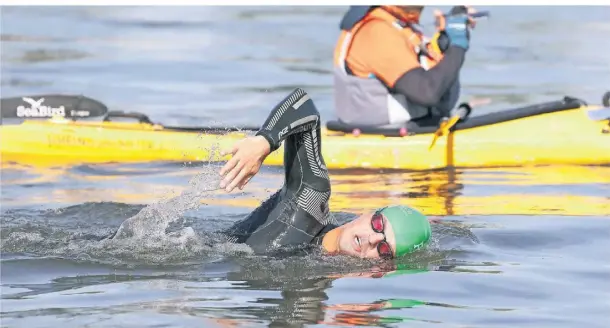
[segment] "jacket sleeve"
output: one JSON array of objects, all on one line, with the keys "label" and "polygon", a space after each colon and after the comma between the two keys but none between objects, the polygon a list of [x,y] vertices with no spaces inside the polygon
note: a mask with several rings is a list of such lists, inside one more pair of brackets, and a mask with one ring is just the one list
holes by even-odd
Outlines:
[{"label": "jacket sleeve", "polygon": [[463,64],[465,56],[465,50],[455,46],[450,46],[445,53],[443,59],[435,66],[429,70],[419,67],[410,70],[404,73],[396,82],[393,89],[398,93],[402,94],[408,99],[418,104],[425,106],[434,106],[439,103],[444,95],[458,78],[460,70]]}]

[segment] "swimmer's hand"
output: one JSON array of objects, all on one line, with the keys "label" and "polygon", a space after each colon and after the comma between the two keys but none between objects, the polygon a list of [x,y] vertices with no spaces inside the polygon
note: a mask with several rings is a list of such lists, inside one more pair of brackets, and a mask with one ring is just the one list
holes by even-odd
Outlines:
[{"label": "swimmer's hand", "polygon": [[248,137],[237,142],[230,151],[223,151],[222,156],[228,155],[229,153],[233,155],[231,159],[220,169],[220,174],[223,178],[220,184],[220,188],[224,188],[227,192],[231,192],[236,186],[241,190],[259,170],[265,158],[270,152],[270,144],[263,136],[254,136]]}]

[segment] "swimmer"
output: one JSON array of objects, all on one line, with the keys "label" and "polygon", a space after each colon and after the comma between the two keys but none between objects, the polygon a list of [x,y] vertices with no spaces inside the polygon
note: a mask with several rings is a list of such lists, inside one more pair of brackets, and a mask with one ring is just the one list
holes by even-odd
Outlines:
[{"label": "swimmer", "polygon": [[221,180],[220,187],[230,192],[237,188],[242,190],[260,168],[266,157],[284,142],[284,185],[244,219],[236,223],[224,232],[237,242],[247,244],[256,253],[263,253],[286,246],[296,246],[304,244],[317,245],[327,254],[339,254],[365,258],[393,259],[415,251],[429,243],[431,233],[429,220],[420,212],[407,206],[399,205],[380,208],[373,212],[363,214],[341,226],[333,222],[329,209],[329,201],[331,194],[331,185],[327,169],[321,153],[320,115],[313,101],[304,90],[297,88],[285,98],[271,111],[260,130],[254,136],[243,138],[222,155],[233,155],[220,170]]},{"label": "swimmer", "polygon": [[[260,130],[254,136],[243,138],[222,155],[233,155],[220,170],[220,188],[230,192],[239,187],[241,191],[259,170],[266,157],[284,142],[284,185],[246,217],[222,232],[236,243],[246,243],[257,255],[288,247],[306,245],[320,248],[326,254],[336,255],[340,254],[363,258],[393,259],[415,251],[428,243],[431,235],[431,228],[428,219],[420,212],[407,206],[399,205],[380,208],[373,212],[363,214],[349,222],[341,225],[335,224],[329,210],[329,201],[331,194],[331,185],[327,169],[321,153],[320,115],[312,100],[304,90],[297,88],[273,108]],[[121,227],[108,239],[121,238]]]}]

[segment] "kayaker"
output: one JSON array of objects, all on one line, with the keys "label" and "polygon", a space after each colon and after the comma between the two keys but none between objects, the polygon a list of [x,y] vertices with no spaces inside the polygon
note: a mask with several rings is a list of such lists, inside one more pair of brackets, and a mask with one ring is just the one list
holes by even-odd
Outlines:
[{"label": "kayaker", "polygon": [[221,181],[219,186],[229,192],[237,188],[242,189],[259,170],[266,157],[284,142],[284,159],[285,181],[283,187],[265,201],[246,218],[238,222],[225,232],[240,243],[246,243],[257,253],[262,253],[285,246],[318,245],[328,254],[342,254],[366,258],[395,258],[414,251],[427,244],[431,234],[430,224],[426,217],[416,210],[405,206],[392,206],[381,208],[371,213],[365,213],[342,226],[335,223],[329,211],[329,199],[331,195],[331,185],[325,162],[321,154],[320,117],[318,110],[306,92],[298,87],[272,110],[261,128],[255,135],[238,141],[229,152],[233,157],[220,169]]},{"label": "kayaker", "polygon": [[463,6],[455,6],[447,16],[439,15],[439,26],[437,32],[432,39],[428,39],[416,28],[424,6],[387,6],[351,6],[340,23],[341,32],[334,53],[334,98],[337,118],[343,123],[358,125],[384,125],[414,121],[431,116],[448,116],[451,109],[455,107],[459,97],[460,89],[459,73],[469,47],[469,30],[473,21],[468,16],[473,10]]}]

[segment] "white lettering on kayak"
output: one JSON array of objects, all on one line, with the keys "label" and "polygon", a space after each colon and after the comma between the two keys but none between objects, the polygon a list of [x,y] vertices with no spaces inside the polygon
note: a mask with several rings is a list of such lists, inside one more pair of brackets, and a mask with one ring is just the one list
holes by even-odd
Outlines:
[{"label": "white lettering on kayak", "polygon": [[65,116],[65,110],[64,106],[54,108],[50,106],[42,105],[45,99],[43,98],[37,100],[27,97],[23,97],[22,100],[28,103],[31,107],[29,108],[21,105],[17,107],[17,117],[40,117]]}]

